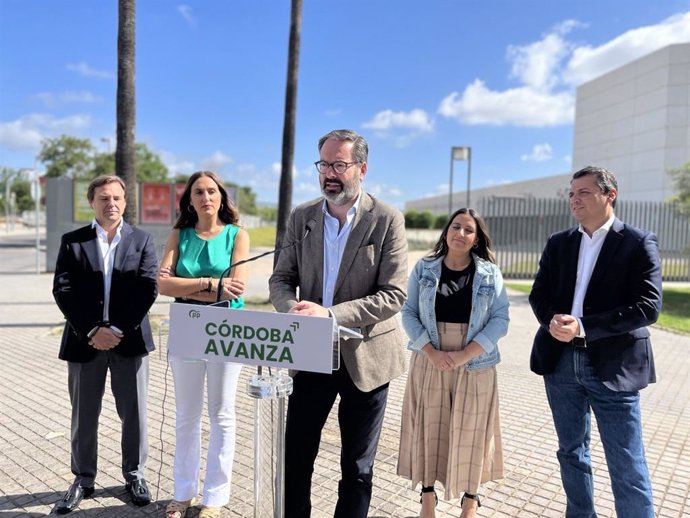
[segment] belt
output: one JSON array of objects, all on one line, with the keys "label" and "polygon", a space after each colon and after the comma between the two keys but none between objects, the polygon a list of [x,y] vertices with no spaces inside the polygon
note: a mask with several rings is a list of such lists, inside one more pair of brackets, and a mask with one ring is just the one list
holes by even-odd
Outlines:
[{"label": "belt", "polygon": [[587,345],[585,337],[575,337],[571,342],[574,347],[577,348],[587,348]]}]

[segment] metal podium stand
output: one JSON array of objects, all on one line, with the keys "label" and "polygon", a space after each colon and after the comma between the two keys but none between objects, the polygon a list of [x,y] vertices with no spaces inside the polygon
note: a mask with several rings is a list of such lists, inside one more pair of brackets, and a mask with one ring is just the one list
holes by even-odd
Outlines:
[{"label": "metal podium stand", "polygon": [[[266,375],[262,374],[262,367],[258,367],[257,372],[249,381],[247,387],[247,394],[255,399],[254,408],[255,415],[254,426],[254,511],[253,518],[284,518],[285,438],[285,430],[286,402],[293,389],[292,378],[281,369],[274,375],[270,374]],[[261,405],[264,400],[277,401],[274,447],[275,463],[275,470],[273,474],[273,491],[271,495],[273,500],[272,515],[268,517],[262,504],[267,498],[266,494],[267,489],[261,478],[262,468],[263,447],[261,439],[265,435],[264,425],[261,416]],[[339,326],[334,326],[332,346],[332,370],[337,370],[340,365],[340,339],[358,338],[362,339],[362,335],[356,330]]]},{"label": "metal podium stand", "polygon": [[[284,518],[284,473],[286,401],[293,389],[292,379],[288,374],[286,368],[304,371],[328,373],[340,368],[340,341],[352,338],[361,339],[360,331],[336,325],[331,318],[254,311],[248,310],[236,311],[221,307],[193,305],[175,302],[171,304],[170,314],[169,355],[178,357],[220,362],[226,361],[257,366],[257,373],[248,381],[247,392],[254,400],[254,518]],[[271,408],[271,456],[264,462],[264,446],[261,441],[266,432],[262,418],[262,405],[273,405],[275,401],[277,409]],[[260,475],[266,463],[273,483],[266,484]],[[264,368],[269,368],[269,374],[264,374]],[[265,505],[270,498],[272,505]]]}]

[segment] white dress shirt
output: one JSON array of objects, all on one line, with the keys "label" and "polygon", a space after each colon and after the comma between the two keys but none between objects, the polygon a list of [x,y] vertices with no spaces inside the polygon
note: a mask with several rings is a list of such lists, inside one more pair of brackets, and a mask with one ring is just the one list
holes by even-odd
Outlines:
[{"label": "white dress shirt", "polygon": [[600,228],[593,232],[591,238],[580,224],[578,229],[582,236],[579,251],[575,291],[572,305],[571,314],[577,318],[579,323],[580,329],[578,336],[585,336],[585,331],[582,324],[581,319],[583,315],[583,305],[589,282],[595,265],[607,234],[616,218],[613,214]]},{"label": "white dress shirt", "polygon": [[339,220],[329,214],[326,199],[323,203],[322,208],[324,215],[324,246],[323,281],[322,306],[329,309],[333,304],[334,291],[343,254],[361,198],[362,191],[360,189],[360,193],[357,198],[354,205],[348,210],[345,223],[341,229]]},{"label": "white dress shirt", "polygon": [[104,279],[104,292],[103,321],[106,322],[109,320],[109,302],[115,253],[117,246],[121,240],[121,232],[123,225],[123,219],[117,227],[116,233],[111,242],[108,241],[107,233],[98,223],[95,218],[92,222],[92,228],[96,228],[97,237],[103,269]]}]

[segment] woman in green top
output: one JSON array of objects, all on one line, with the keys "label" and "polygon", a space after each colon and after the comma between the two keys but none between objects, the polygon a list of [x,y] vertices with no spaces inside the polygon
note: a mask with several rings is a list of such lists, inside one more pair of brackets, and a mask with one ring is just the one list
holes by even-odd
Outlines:
[{"label": "woman in green top", "polygon": [[[221,509],[229,500],[236,431],[235,406],[236,388],[241,369],[241,365],[224,362],[211,362],[170,357],[175,389],[176,415],[176,442],[174,466],[174,497],[166,509],[166,518],[182,518],[198,493],[201,443],[201,416],[204,399],[204,380],[207,384],[208,410],[211,427],[200,518],[219,517]],[[160,293],[187,303],[208,304],[216,301],[218,280],[222,272],[231,264],[247,258],[249,251],[249,238],[247,232],[238,226],[239,213],[230,201],[219,177],[213,172],[201,171],[191,175],[180,201],[180,215],[168,239],[158,279]],[[233,268],[221,286],[221,300],[231,300],[231,308],[242,308],[247,271],[245,265]]]}]

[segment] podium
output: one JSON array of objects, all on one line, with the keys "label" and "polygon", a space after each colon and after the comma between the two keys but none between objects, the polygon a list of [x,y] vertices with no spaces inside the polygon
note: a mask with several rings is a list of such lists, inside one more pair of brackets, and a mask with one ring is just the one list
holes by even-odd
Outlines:
[{"label": "podium", "polygon": [[[340,339],[363,338],[358,331],[340,326],[331,318],[245,310],[231,310],[222,306],[189,304],[174,302],[170,307],[169,354],[178,358],[238,363],[257,366],[257,373],[248,381],[247,392],[254,400],[254,518],[284,518],[285,403],[292,391],[292,379],[284,369],[329,373],[339,368]],[[275,426],[275,470],[272,465],[273,455],[269,455],[267,462],[261,459],[265,454],[261,439],[266,429],[261,417],[262,405],[277,403]],[[273,479],[272,487],[266,487],[260,474],[267,463]],[[262,505],[267,499],[267,491],[273,498],[271,509],[267,510]],[[268,374],[264,374],[263,368],[268,368]]]}]

